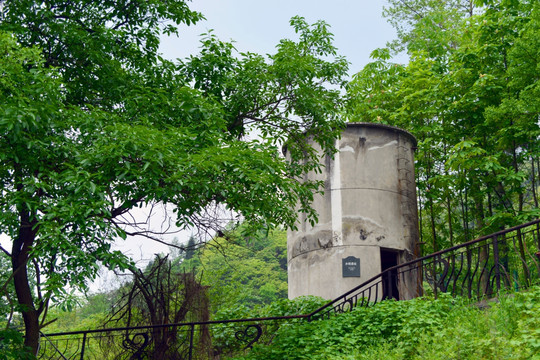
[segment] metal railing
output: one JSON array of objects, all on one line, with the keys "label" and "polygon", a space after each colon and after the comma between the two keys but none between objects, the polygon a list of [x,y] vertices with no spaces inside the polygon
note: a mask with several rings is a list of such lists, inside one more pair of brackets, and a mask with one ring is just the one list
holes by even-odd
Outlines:
[{"label": "metal railing", "polygon": [[540,281],[540,219],[494,233],[387,269],[308,315],[308,319],[324,318],[333,314],[352,310],[355,306],[370,306],[386,298],[409,299],[431,293],[436,297],[441,292],[449,293],[453,296],[464,296],[470,298],[479,298],[490,297],[502,290],[520,290]]},{"label": "metal railing", "polygon": [[255,343],[270,343],[279,328],[283,326],[294,326],[302,322],[326,318],[336,313],[350,311],[356,307],[371,306],[384,299],[408,299],[430,293],[436,296],[441,292],[473,298],[492,297],[502,290],[520,290],[540,281],[540,219],[486,236],[389,268],[311,313],[301,315],[173,324],[67,332],[43,335],[38,359],[97,359],[101,360],[116,359],[154,359],[158,360],[177,359],[217,359],[246,351]]},{"label": "metal railing", "polygon": [[158,360],[187,359],[218,359],[222,356],[241,353],[250,349],[255,342],[264,343],[270,343],[278,327],[301,321],[307,316],[303,315],[287,316],[184,323],[149,326],[125,327],[57,333],[51,334],[42,334],[38,359],[97,359],[101,360],[116,359],[154,359]]}]

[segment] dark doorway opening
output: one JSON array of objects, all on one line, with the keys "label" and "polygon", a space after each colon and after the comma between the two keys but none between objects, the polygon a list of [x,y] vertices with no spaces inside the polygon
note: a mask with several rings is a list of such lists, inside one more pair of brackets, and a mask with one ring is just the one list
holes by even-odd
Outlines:
[{"label": "dark doorway opening", "polygon": [[[393,298],[399,301],[398,275],[397,270],[395,269],[383,275],[383,299],[389,299]],[[381,266],[381,272],[394,266],[398,265],[398,256],[399,254],[397,250],[387,249],[380,248]]]}]

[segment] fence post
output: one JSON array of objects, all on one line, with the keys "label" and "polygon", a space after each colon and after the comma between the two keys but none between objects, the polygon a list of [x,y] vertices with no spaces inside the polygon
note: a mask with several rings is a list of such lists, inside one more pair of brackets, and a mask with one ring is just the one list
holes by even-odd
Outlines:
[{"label": "fence post", "polygon": [[498,237],[498,236],[497,235],[493,237],[493,246],[494,258],[495,274],[496,278],[497,292],[501,291],[500,290],[500,270],[499,265],[500,267],[499,260]]},{"label": "fence post", "polygon": [[393,280],[392,271],[390,271],[389,270],[387,279],[388,279],[386,286],[387,288],[387,299],[390,300],[393,298],[393,285]]},{"label": "fence post", "polygon": [[417,286],[418,290],[417,293],[417,297],[423,296],[425,292],[424,289],[424,272],[425,274],[424,266],[424,262],[423,260],[419,262],[417,267],[418,271],[417,280]]},{"label": "fence post", "polygon": [[439,259],[437,258],[441,255],[438,255],[434,257],[432,263],[432,278],[433,284],[434,298],[437,299],[438,297],[438,289],[437,272],[437,268],[436,264]]},{"label": "fence post", "polygon": [[[536,224],[536,241],[537,245],[536,250],[537,250],[535,254],[536,256],[536,260],[538,260],[538,262],[536,264],[536,268],[538,272],[538,276],[540,276],[540,224]],[[534,234],[533,237],[534,239]]]},{"label": "fence post", "polygon": [[83,335],[82,345],[81,350],[80,360],[83,360],[84,358],[85,347],[86,343],[87,334],[86,331]]},{"label": "fence post", "polygon": [[194,333],[194,324],[191,324],[190,327],[190,340],[189,351],[189,355],[188,359],[191,360],[192,360],[193,343]]}]

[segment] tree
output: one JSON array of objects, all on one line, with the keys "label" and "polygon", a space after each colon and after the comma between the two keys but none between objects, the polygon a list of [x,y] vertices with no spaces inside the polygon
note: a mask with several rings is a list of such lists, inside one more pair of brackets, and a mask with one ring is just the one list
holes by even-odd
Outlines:
[{"label": "tree", "polygon": [[[319,22],[310,26],[301,18],[292,18],[291,24],[299,35],[299,41],[283,40],[269,58],[253,54],[237,54],[231,45],[210,37],[203,39],[201,54],[178,64],[164,60],[157,53],[160,33],[175,33],[177,24],[197,22],[203,15],[190,11],[184,1],[135,2],[120,0],[110,2],[17,0],[2,3],[0,29],[2,36],[1,62],[3,69],[0,109],[0,179],[2,186],[0,205],[0,230],[12,239],[12,250],[2,249],[12,260],[12,278],[25,325],[25,344],[36,351],[47,305],[65,299],[69,294],[66,289],[84,289],[87,280],[95,277],[100,263],[110,268],[126,269],[131,263],[122,253],[111,251],[111,241],[137,233],[158,240],[158,235],[131,220],[134,208],[169,203],[175,213],[174,223],[181,228],[217,229],[221,226],[215,210],[226,209],[255,227],[265,224],[294,226],[296,220],[295,203],[315,222],[316,215],[310,206],[314,191],[319,191],[319,182],[298,182],[299,175],[319,166],[316,152],[305,139],[311,138],[330,154],[341,127],[339,92],[326,85],[342,85],[348,62],[336,55],[326,24]],[[286,162],[279,153],[279,147],[286,141],[292,162]],[[262,135],[250,141],[242,136],[252,130]],[[35,269],[36,287],[32,290],[29,267]]]},{"label": "tree", "polygon": [[[133,280],[118,290],[120,296],[114,307],[107,323],[115,323],[116,327],[120,326],[124,327],[171,324],[186,322],[202,322],[209,321],[209,306],[206,286],[201,285],[195,276],[194,272],[183,272],[177,267],[173,266],[173,262],[167,257],[156,256],[144,271],[136,268],[131,269]],[[184,358],[188,356],[184,354],[190,350],[179,327],[159,327],[152,330],[148,346],[143,350],[148,358],[159,360]],[[210,353],[211,347],[209,329],[202,325],[199,336],[200,348],[207,353]],[[111,343],[105,345],[109,348],[115,347],[114,338]],[[127,334],[125,341],[130,342],[131,340]],[[120,353],[126,350],[121,348]]]},{"label": "tree", "polygon": [[[67,131],[66,127],[61,123],[64,113],[58,112],[57,108],[62,108],[62,97],[57,75],[52,71],[45,69],[37,49],[21,49],[14,38],[8,33],[0,32],[0,55],[2,59],[2,77],[0,87],[2,101],[0,105],[1,163],[0,171],[2,184],[0,202],[2,217],[0,231],[9,235],[13,240],[12,252],[2,249],[10,257],[11,269],[3,286],[4,291],[13,284],[18,304],[17,309],[22,311],[25,324],[38,324],[37,315],[44,310],[47,300],[43,298],[42,291],[32,292],[28,265],[33,263],[29,256],[33,242],[25,242],[25,238],[32,237],[38,226],[37,218],[30,218],[30,212],[37,212],[32,195],[42,192],[35,184],[41,182],[35,171],[45,164],[57,162],[54,152],[62,152],[58,142],[58,132]],[[32,346],[37,340],[38,334],[28,333],[25,344]],[[36,271],[36,281],[40,281],[40,272]],[[38,299],[36,308],[33,301],[35,294]],[[26,187],[29,191],[22,191]]]},{"label": "tree", "polygon": [[[400,38],[387,49],[373,51],[374,61],[357,74],[349,86],[349,116],[354,120],[383,122],[409,129],[419,140],[416,169],[419,193],[421,232],[425,251],[430,252],[539,216],[537,191],[539,134],[537,100],[534,96],[538,88],[538,44],[538,17],[538,4],[525,1],[487,1],[476,8],[470,2],[446,1],[420,1],[392,1],[387,13],[398,28]],[[400,46],[407,50],[411,60],[407,65],[391,63],[391,51],[400,50]]]},{"label": "tree", "polygon": [[193,235],[191,235],[186,246],[185,257],[184,255],[185,260],[189,260],[189,259],[193,258],[194,254],[195,254],[197,241]]},{"label": "tree", "polygon": [[[201,279],[202,284],[208,286],[208,292],[213,313],[240,306],[249,309],[268,304],[278,299],[287,298],[287,266],[286,243],[286,232],[282,230],[260,231],[249,236],[243,236],[240,228],[226,233],[226,237],[216,238],[206,244],[199,252],[197,256],[200,262],[197,267],[197,272]],[[191,270],[191,263],[187,263],[185,271]]]},{"label": "tree", "polygon": [[383,14],[397,31],[398,38],[390,44],[390,48],[397,52],[406,50],[410,54],[421,51],[428,53],[433,57],[444,57],[450,49],[455,48],[461,43],[461,25],[463,18],[471,17],[479,11],[477,4],[474,0],[447,0],[443,1],[433,0],[388,0],[389,6],[384,7]]}]

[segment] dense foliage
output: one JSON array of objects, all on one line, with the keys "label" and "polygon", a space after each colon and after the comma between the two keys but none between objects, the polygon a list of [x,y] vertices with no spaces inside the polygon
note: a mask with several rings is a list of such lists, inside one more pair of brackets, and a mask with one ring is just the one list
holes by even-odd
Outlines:
[{"label": "dense foliage", "polygon": [[[159,240],[160,231],[137,219],[136,208],[167,204],[174,214],[169,222],[181,228],[218,229],[224,225],[220,218],[223,210],[257,228],[262,224],[295,226],[297,203],[313,222],[317,218],[309,203],[320,184],[298,181],[299,174],[319,167],[316,151],[303,139],[310,137],[329,153],[342,124],[338,89],[347,70],[347,62],[337,55],[325,23],[307,24],[300,16],[290,20],[299,39],[280,41],[274,55],[238,54],[232,45],[210,36],[203,38],[201,53],[176,64],[162,59],[157,52],[161,33],[175,33],[179,24],[191,24],[202,18],[202,14],[190,11],[185,1],[47,1],[15,0],[0,3],[0,231],[11,239],[11,249],[1,249],[11,259],[11,268],[2,288],[14,285],[13,309],[22,312],[26,333],[25,342],[35,352],[48,305],[69,299],[69,290],[85,289],[87,280],[95,277],[99,266],[126,269],[131,261],[118,251],[111,251],[111,242],[129,235],[140,235]],[[292,162],[286,162],[279,152],[286,138]],[[255,139],[243,136],[253,131],[261,135]]]},{"label": "dense foliage", "polygon": [[443,296],[436,300],[432,298],[419,298],[409,301],[384,301],[370,308],[357,308],[351,312],[337,315],[325,320],[320,320],[309,323],[297,323],[293,326],[282,326],[276,333],[271,345],[258,345],[247,355],[235,359],[290,359],[308,359],[313,360],[344,359],[387,360],[410,359],[537,359],[540,355],[540,287],[536,286],[529,291],[506,297],[501,295],[499,303],[490,303],[489,308],[480,308],[461,299]]},{"label": "dense foliage", "polygon": [[266,305],[278,299],[287,298],[287,271],[286,234],[285,230],[260,231],[247,236],[241,236],[241,230],[227,233],[226,238],[215,238],[196,253],[190,261],[183,262],[182,267],[187,271],[195,269],[200,279],[202,284],[209,287],[208,291],[213,312],[227,308],[243,307],[247,310]]},{"label": "dense foliage", "polygon": [[[56,307],[49,310],[48,318],[54,321],[43,330],[48,334],[59,332],[129,326],[159,325],[165,323],[236,319],[257,316],[282,316],[309,312],[321,306],[325,301],[319,298],[309,297],[292,301],[286,300],[287,290],[286,277],[285,230],[266,232],[262,231],[246,238],[238,231],[229,231],[226,238],[217,238],[209,242],[204,248],[195,251],[175,252],[168,256],[158,255],[143,269],[131,268],[131,275],[123,274],[124,282],[118,289],[104,293],[98,293],[79,300],[81,305],[67,311]],[[237,326],[233,324],[225,325],[221,324],[208,327],[197,336],[195,352],[203,357],[209,352],[225,354],[241,353],[242,343],[236,339]],[[189,333],[181,327],[173,329],[159,328],[153,331],[147,354],[152,358],[178,358],[179,354],[188,351],[186,337]],[[112,357],[125,351],[121,343],[112,338],[94,343],[86,351]],[[77,343],[66,345],[66,354],[77,353]],[[265,343],[271,340],[272,329],[268,327],[269,335],[264,337]],[[279,322],[271,326],[279,327]]]},{"label": "dense foliage", "polygon": [[[337,55],[327,26],[322,21],[311,26],[298,16],[290,21],[299,39],[280,41],[273,55],[238,54],[232,44],[219,41],[211,33],[203,36],[201,52],[175,64],[158,55],[159,35],[176,33],[178,25],[196,23],[203,15],[189,10],[185,1],[63,1],[12,0],[0,2],[0,231],[11,239],[11,248],[1,248],[2,298],[0,312],[6,315],[8,329],[2,333],[0,348],[14,350],[24,339],[8,328],[17,324],[25,327],[24,343],[36,353],[40,328],[46,325],[48,304],[68,303],[73,291],[86,289],[87,281],[95,277],[100,266],[126,270],[133,265],[124,254],[110,250],[112,241],[136,234],[160,241],[160,232],[136,218],[137,208],[167,204],[174,214],[170,221],[180,228],[198,228],[204,231],[223,230],[222,211],[244,223],[246,235],[214,240],[208,249],[184,254],[184,270],[195,266],[203,286],[208,286],[215,317],[243,317],[255,308],[285,296],[284,233],[261,235],[255,230],[280,225],[295,226],[298,207],[315,223],[317,216],[309,205],[321,184],[297,181],[305,171],[317,171],[320,166],[315,149],[304,140],[309,137],[329,154],[343,124],[340,114],[346,113],[350,120],[386,123],[407,129],[418,138],[417,167],[422,242],[425,254],[539,216],[540,164],[540,66],[540,5],[537,1],[391,0],[385,13],[398,31],[399,40],[372,53],[375,61],[356,74],[347,89],[347,110],[341,109],[340,90],[348,63]],[[429,312],[425,300],[414,300],[411,305],[387,303],[371,310],[362,310],[315,325],[282,328],[272,351],[261,347],[254,354],[282,359],[297,356],[331,356],[359,345],[373,347],[373,356],[424,356],[412,350],[406,336],[416,327],[425,325],[432,337],[475,334],[452,317],[456,308],[477,320],[482,318],[477,312],[447,300],[439,300]],[[440,348],[429,338],[415,346],[427,354],[450,352],[448,356],[484,356],[493,342],[501,342],[500,351],[515,350],[518,357],[532,354],[539,346],[521,331],[538,329],[536,316],[524,317],[537,290],[521,296],[525,309],[510,300],[492,313],[508,314],[511,333],[499,336],[498,327],[483,327],[496,338],[466,338]],[[317,331],[318,343],[302,342],[311,350],[293,353],[293,336],[305,339],[306,331]],[[406,50],[411,60],[407,65],[391,63],[392,53]],[[285,142],[292,161],[284,161],[279,149]],[[92,324],[102,319],[100,310],[85,318]],[[395,348],[372,343],[373,339],[388,340]],[[420,323],[404,321],[418,311]],[[372,324],[355,322],[362,317],[370,318]]]},{"label": "dense foliage", "polygon": [[[398,126],[412,132],[418,139],[416,166],[422,240],[425,254],[539,217],[540,161],[540,83],[540,4],[536,1],[494,1],[450,0],[444,1],[418,0],[402,1],[392,0],[385,13],[397,29],[399,38],[387,48],[375,50],[372,54],[374,61],[353,77],[348,89],[348,115],[351,121],[379,122]],[[404,50],[411,60],[405,65],[393,63],[391,57],[394,52]]]},{"label": "dense foliage", "polygon": [[[227,238],[215,238],[199,249],[193,247],[181,252],[175,250],[168,256],[158,255],[143,269],[132,268],[129,272],[119,275],[121,282],[117,289],[106,292],[98,292],[78,299],[78,305],[70,309],[55,307],[49,310],[48,319],[52,322],[42,330],[49,333],[116,327],[133,326],[180,322],[234,319],[258,316],[292,315],[309,311],[323,304],[323,300],[312,300],[313,304],[306,300],[297,306],[287,301],[286,243],[286,234],[285,230],[260,231],[247,237],[241,235],[241,230],[227,231]],[[193,236],[189,243],[196,246],[197,242]]]}]

